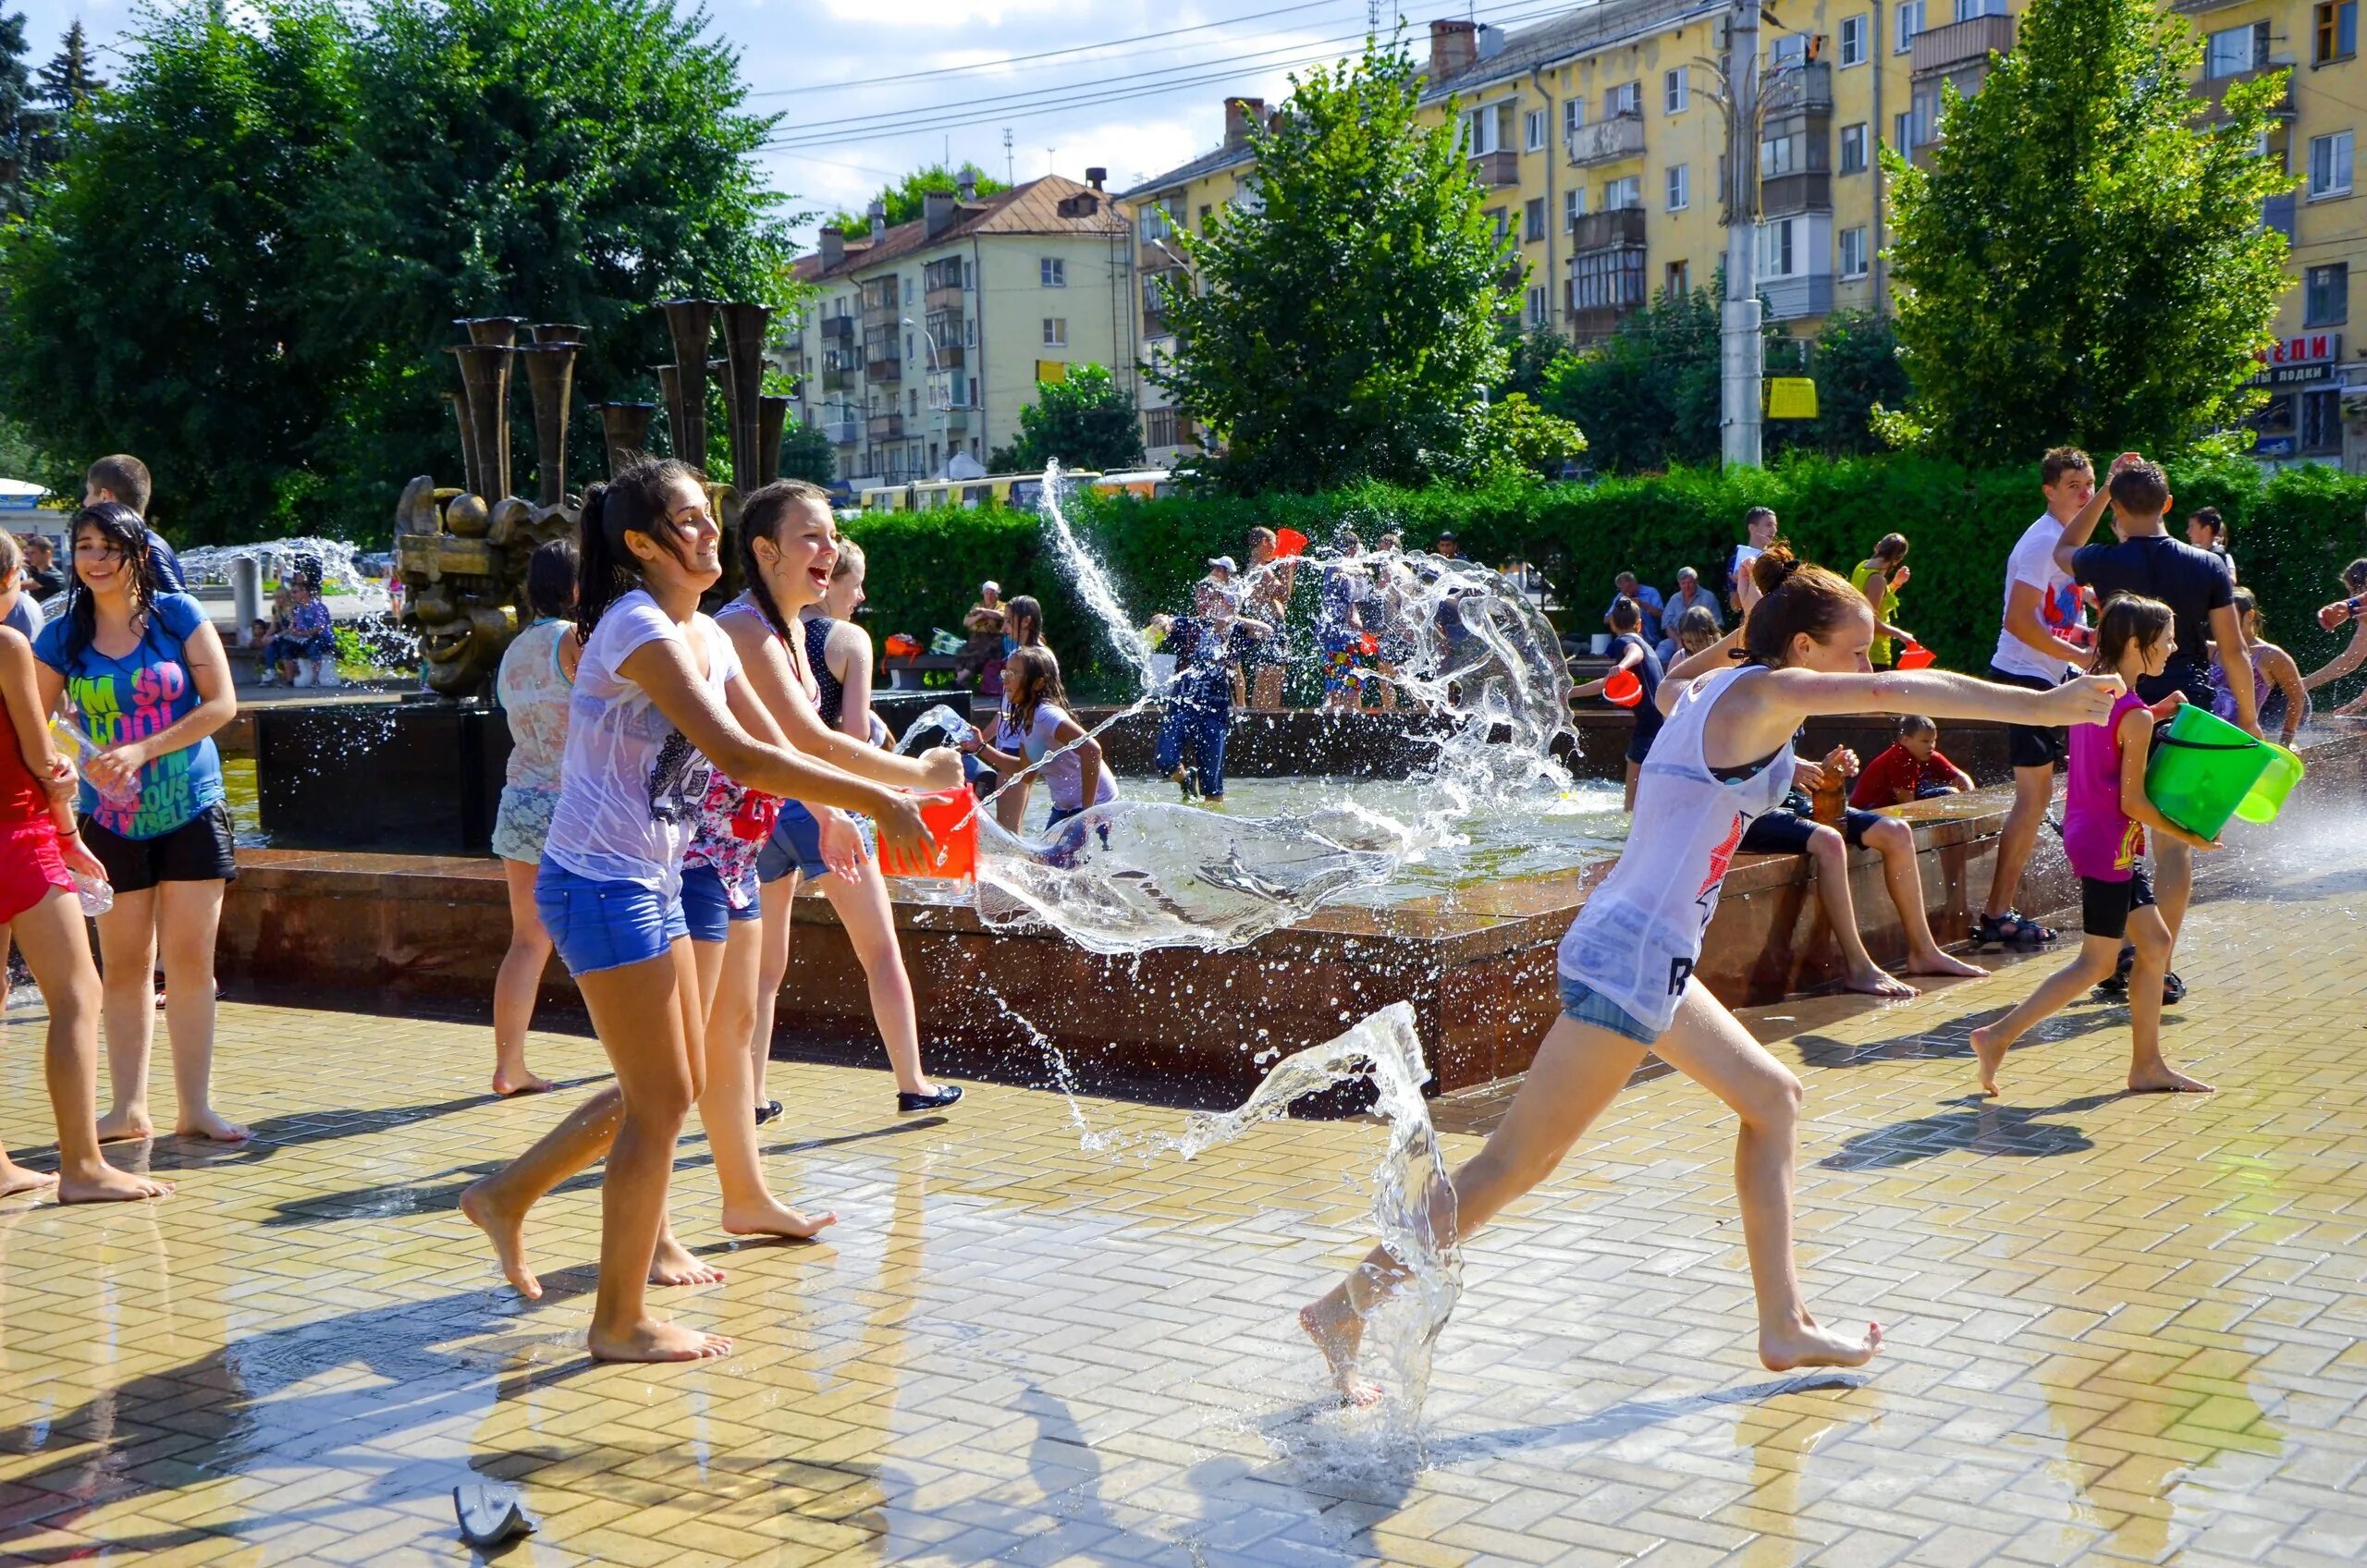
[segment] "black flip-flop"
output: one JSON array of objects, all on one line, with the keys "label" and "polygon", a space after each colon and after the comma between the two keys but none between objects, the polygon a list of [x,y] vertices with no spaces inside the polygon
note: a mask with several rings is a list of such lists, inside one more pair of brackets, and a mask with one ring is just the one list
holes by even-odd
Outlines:
[{"label": "black flip-flop", "polygon": [[756,1125],[762,1126],[780,1118],[783,1114],[783,1106],[779,1100],[768,1100],[764,1105],[754,1108],[754,1121]]}]

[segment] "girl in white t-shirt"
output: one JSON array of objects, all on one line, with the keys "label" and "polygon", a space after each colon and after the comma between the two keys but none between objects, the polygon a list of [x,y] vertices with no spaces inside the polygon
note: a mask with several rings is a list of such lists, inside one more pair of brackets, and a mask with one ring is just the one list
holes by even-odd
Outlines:
[{"label": "girl in white t-shirt", "polygon": [[914,799],[754,737],[774,733],[742,673],[732,643],[696,606],[720,576],[719,531],[695,472],[674,460],[640,462],[586,494],[581,519],[578,628],[583,638],[556,805],[536,881],[536,910],[575,980],[617,1076],[523,1156],[461,1194],[461,1210],[491,1238],[507,1278],[531,1300],[542,1290],[523,1256],[522,1220],[536,1198],[605,1155],[603,1246],[587,1346],[595,1360],[681,1361],[728,1354],[726,1341],[648,1316],[645,1286],[719,1280],[672,1241],[666,1223],[666,1193],[681,1121],[705,1083],[704,1011],[681,900],[681,863],[714,764],[755,790],[812,799],[874,816],[884,841],[916,850],[930,842]]},{"label": "girl in white t-shirt", "polygon": [[[1002,775],[1026,768],[1041,770],[1051,805],[1044,827],[1058,834],[1047,859],[1056,866],[1070,864],[1085,844],[1085,824],[1074,820],[1092,808],[1118,800],[1120,794],[1098,744],[1069,711],[1057,660],[1049,648],[1038,645],[1016,650],[1005,664],[1005,705],[994,747],[979,741],[975,750]],[[1110,839],[1107,822],[1095,823],[1105,848]],[[1004,788],[1024,788],[1024,780],[1013,778]],[[1089,800],[1085,781],[1094,780]]]},{"label": "girl in white t-shirt", "polygon": [[[1793,1265],[1792,1193],[1801,1085],[1692,974],[1730,862],[1750,820],[1776,805],[1791,778],[1791,737],[1812,716],[1887,712],[2053,724],[2097,721],[2124,689],[2116,675],[2078,680],[2041,694],[1937,671],[1873,673],[1867,657],[1876,626],[1865,596],[1822,569],[1796,567],[1779,545],[1752,564],[1761,599],[1747,592],[1740,668],[1674,671],[1659,689],[1666,720],[1639,775],[1634,823],[1620,860],[1582,908],[1557,954],[1562,1012],[1543,1040],[1515,1102],[1482,1150],[1453,1175],[1452,1202],[1437,1206],[1449,1240],[1462,1240],[1549,1175],[1650,1051],[1724,1100],[1741,1118],[1735,1178],[1759,1313],[1759,1353],[1768,1368],[1862,1365],[1881,1347],[1879,1326],[1857,1337],[1820,1328],[1803,1303]],[[1344,1397],[1362,1404],[1380,1397],[1357,1366],[1364,1319],[1407,1275],[1404,1264],[1380,1248],[1300,1316]]]}]

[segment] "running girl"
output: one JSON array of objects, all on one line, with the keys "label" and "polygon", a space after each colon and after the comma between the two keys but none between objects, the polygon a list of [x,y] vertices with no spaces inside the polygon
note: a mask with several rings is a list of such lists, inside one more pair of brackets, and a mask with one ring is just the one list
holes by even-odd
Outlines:
[{"label": "running girl", "polygon": [[801,794],[873,815],[889,843],[917,851],[930,842],[914,799],[752,739],[746,727],[762,719],[730,643],[695,606],[720,576],[719,531],[693,471],[670,459],[638,463],[586,494],[582,512],[577,628],[583,640],[562,765],[562,785],[536,884],[537,911],[578,986],[616,1072],[616,1084],[592,1097],[517,1161],[462,1194],[460,1209],[490,1237],[507,1278],[529,1299],[542,1292],[523,1256],[522,1220],[537,1197],[606,1154],[600,1269],[587,1344],[595,1359],[635,1362],[697,1359],[729,1353],[726,1341],[649,1317],[644,1295],[655,1268],[661,1281],[718,1278],[681,1255],[667,1236],[665,1200],[680,1122],[705,1083],[704,1017],[681,895],[681,859],[713,761],[757,790]]},{"label": "running girl", "polygon": [[[2145,775],[2154,726],[2186,700],[2180,692],[2150,708],[2130,690],[2118,696],[2102,723],[2085,723],[2072,730],[2063,832],[2066,853],[2082,883],[2084,940],[2079,954],[2004,1018],[1971,1034],[1984,1095],[1997,1095],[1996,1073],[2013,1042],[2116,971],[2124,938],[2135,945],[2134,967],[2127,982],[2133,1043],[2128,1085],[2132,1092],[2210,1092],[2210,1086],[2170,1068],[2160,1050],[2161,1014],[2174,941],[2141,862],[2148,829],[2205,851],[2221,847],[2172,823],[2146,798]],[[2172,608],[2155,600],[2123,594],[2107,602],[2100,623],[2094,670],[2133,687],[2140,679],[2160,675],[2175,648]]]},{"label": "running girl", "polygon": [[[1865,598],[1842,579],[1773,551],[1752,563],[1765,595],[1750,612],[1743,641],[1744,667],[1660,688],[1666,721],[1643,767],[1628,847],[1563,939],[1558,964],[1563,1007],[1502,1126],[1453,1180],[1452,1230],[1464,1239],[1551,1172],[1589,1123],[1616,1096],[1649,1049],[1709,1089],[1740,1113],[1735,1182],[1759,1311],[1759,1355],[1770,1369],[1864,1364],[1881,1346],[1878,1326],[1857,1337],[1821,1328],[1805,1308],[1793,1268],[1792,1194],[1801,1085],[1691,974],[1734,849],[1752,818],[1774,807],[1792,779],[1791,736],[1817,715],[1922,712],[1956,717],[2057,723],[2102,718],[2123,688],[2117,678],[2087,679],[2039,694],[1937,671],[1873,674],[1867,662],[1876,621]],[[1379,1248],[1300,1317],[1346,1399],[1367,1404],[1380,1396],[1357,1367],[1363,1323],[1375,1305],[1406,1278],[1402,1263]]]},{"label": "running girl", "polygon": [[[980,742],[976,750],[1000,773],[1040,767],[1051,800],[1045,830],[1059,833],[1049,860],[1056,865],[1070,864],[1085,844],[1085,824],[1072,821],[1090,809],[1117,800],[1120,793],[1098,744],[1070,713],[1057,661],[1048,647],[1021,648],[1012,655],[1005,668],[1005,727],[997,739],[1017,738],[1018,753],[1006,752]],[[1096,824],[1105,848],[1110,838],[1106,823]],[[1094,781],[1089,801],[1085,781],[1089,776]]]}]

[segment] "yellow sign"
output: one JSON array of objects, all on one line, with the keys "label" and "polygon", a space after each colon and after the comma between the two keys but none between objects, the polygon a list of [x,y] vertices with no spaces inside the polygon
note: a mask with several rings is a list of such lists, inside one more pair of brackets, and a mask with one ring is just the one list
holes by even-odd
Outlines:
[{"label": "yellow sign", "polygon": [[1768,381],[1767,418],[1777,420],[1812,420],[1819,416],[1819,409],[1816,385],[1812,379],[1802,377],[1773,377]]},{"label": "yellow sign", "polygon": [[1064,361],[1045,361],[1039,360],[1036,362],[1036,378],[1038,383],[1063,383],[1067,378],[1068,364]]}]

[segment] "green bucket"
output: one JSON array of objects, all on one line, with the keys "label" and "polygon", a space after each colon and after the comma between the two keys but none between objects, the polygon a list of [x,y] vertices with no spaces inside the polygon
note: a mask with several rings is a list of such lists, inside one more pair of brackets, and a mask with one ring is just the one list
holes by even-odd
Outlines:
[{"label": "green bucket", "polygon": [[2192,703],[2179,706],[2149,763],[2146,777],[2146,796],[2170,821],[2204,839],[2215,839],[2268,768],[2276,749]]},{"label": "green bucket", "polygon": [[2248,822],[2263,824],[2275,821],[2291,790],[2303,776],[2304,768],[2300,758],[2287,748],[2272,742],[2267,744],[2272,758],[2259,779],[2236,808],[2236,815]]}]

